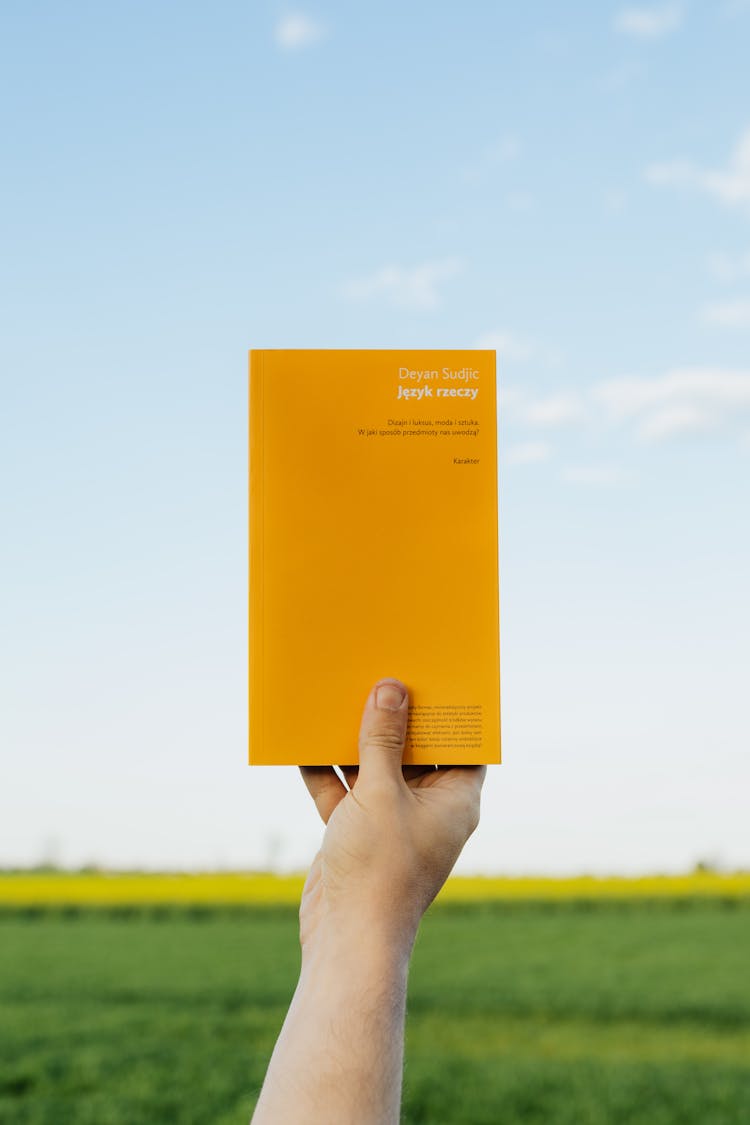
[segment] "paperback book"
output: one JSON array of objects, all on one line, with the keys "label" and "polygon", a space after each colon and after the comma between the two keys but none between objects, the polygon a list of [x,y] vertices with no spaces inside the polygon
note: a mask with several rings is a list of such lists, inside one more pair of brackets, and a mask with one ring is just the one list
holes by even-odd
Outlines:
[{"label": "paperback book", "polygon": [[254,764],[357,764],[357,733],[363,705],[371,686],[384,675],[400,678],[410,690],[410,711],[404,762],[422,764],[471,764],[500,762],[500,700],[496,356],[491,350],[344,350],[271,349],[250,351],[249,761]]}]

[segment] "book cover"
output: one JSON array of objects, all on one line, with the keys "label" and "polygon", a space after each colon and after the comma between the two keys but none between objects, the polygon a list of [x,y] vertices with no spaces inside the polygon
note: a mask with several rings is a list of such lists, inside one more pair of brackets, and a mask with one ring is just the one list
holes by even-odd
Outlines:
[{"label": "book cover", "polygon": [[491,350],[345,350],[270,349],[250,351],[250,412],[249,759],[252,764],[357,764],[357,734],[364,702],[374,682],[385,675],[400,678],[410,690],[410,713],[404,762],[422,764],[475,764],[500,762],[500,710],[496,358]]}]

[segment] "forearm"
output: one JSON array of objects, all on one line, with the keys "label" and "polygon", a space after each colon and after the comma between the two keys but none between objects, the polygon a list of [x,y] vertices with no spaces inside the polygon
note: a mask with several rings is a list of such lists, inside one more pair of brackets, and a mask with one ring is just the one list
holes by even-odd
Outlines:
[{"label": "forearm", "polygon": [[402,766],[407,724],[408,694],[404,683],[387,677],[376,684],[366,701],[359,737],[359,770],[344,772],[348,787],[332,767],[303,766],[303,776],[326,827],[323,842],[307,876],[300,909],[302,968],[297,990],[272,1056],[252,1125],[397,1125],[400,1114],[407,970],[420,918],[445,881],[477,821],[484,767],[441,768],[411,767],[406,775]]},{"label": "forearm", "polygon": [[298,986],[272,1057],[253,1119],[253,1125],[281,1125],[293,1121],[297,1125],[349,1125],[397,1125],[400,1112],[406,989],[410,941],[385,939],[364,926],[348,935],[344,932],[316,935],[316,941],[305,952]]}]

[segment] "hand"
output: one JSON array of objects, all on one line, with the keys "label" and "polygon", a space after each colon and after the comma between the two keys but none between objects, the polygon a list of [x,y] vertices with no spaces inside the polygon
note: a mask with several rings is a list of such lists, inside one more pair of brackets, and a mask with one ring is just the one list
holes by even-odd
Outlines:
[{"label": "hand", "polygon": [[485,767],[402,767],[409,695],[399,680],[379,680],[365,704],[359,739],[359,768],[344,769],[348,790],[331,767],[302,767],[303,776],[326,826],[322,845],[306,880],[300,911],[302,962],[299,982],[272,1057],[252,1123],[262,1125],[291,1120],[306,1125],[326,1125],[331,1121],[373,1125],[396,1125],[399,1119],[408,961],[421,916],[446,879],[471,832],[476,828]]},{"label": "hand", "polygon": [[322,846],[314,861],[305,884],[300,911],[300,930],[303,958],[321,942],[385,942],[384,948],[400,950],[408,959],[422,915],[443,885],[479,819],[480,793],[486,771],[484,766],[439,767],[402,765],[409,704],[407,690],[400,681],[388,678],[378,681],[365,703],[359,738],[359,767],[344,768],[348,791],[331,767],[301,767],[302,775],[326,826]]}]

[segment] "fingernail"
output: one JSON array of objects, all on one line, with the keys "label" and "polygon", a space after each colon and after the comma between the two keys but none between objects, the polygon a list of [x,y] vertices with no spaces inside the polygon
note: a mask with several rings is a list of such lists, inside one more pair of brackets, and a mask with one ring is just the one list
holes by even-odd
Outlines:
[{"label": "fingernail", "polygon": [[394,711],[399,710],[406,696],[406,689],[400,684],[389,682],[378,686],[376,690],[376,704],[379,709],[389,710]]}]

